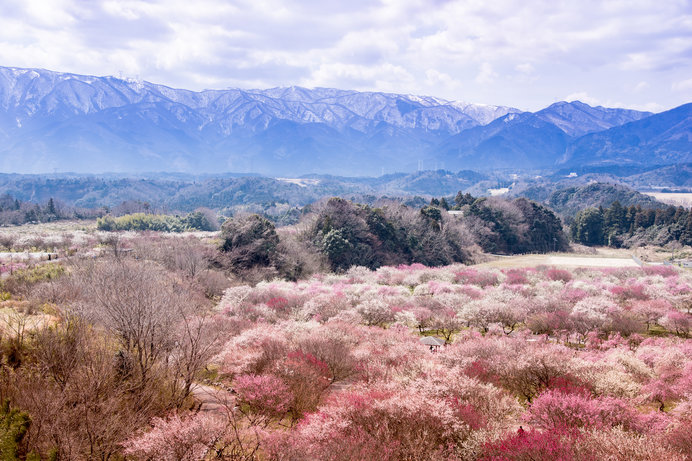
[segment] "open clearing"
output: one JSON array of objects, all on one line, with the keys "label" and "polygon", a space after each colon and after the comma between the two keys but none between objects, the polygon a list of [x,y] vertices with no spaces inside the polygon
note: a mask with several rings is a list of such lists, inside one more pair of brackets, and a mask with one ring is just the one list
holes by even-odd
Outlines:
[{"label": "open clearing", "polygon": [[546,265],[560,266],[581,267],[638,267],[638,264],[631,258],[627,259],[619,258],[580,257],[568,256],[548,256]]},{"label": "open clearing", "polygon": [[692,207],[692,193],[671,193],[651,192],[647,192],[644,194],[653,197],[657,200],[661,202],[677,206]]},{"label": "open clearing", "polygon": [[540,265],[562,267],[638,267],[638,265],[631,256],[615,257],[598,254],[592,255],[577,255],[566,253],[540,255],[536,254],[515,256],[497,256],[495,260],[479,264],[479,266],[486,267],[506,268],[540,266]]}]

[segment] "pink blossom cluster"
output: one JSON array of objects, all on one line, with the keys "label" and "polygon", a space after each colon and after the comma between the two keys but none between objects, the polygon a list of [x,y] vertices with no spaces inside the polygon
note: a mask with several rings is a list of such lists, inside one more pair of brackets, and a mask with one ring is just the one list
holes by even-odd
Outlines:
[{"label": "pink blossom cluster", "polygon": [[[433,268],[416,265],[366,270],[358,267],[342,275],[320,275],[298,283],[281,281],[229,288],[218,308],[233,326],[224,349],[215,359],[220,381],[233,390],[231,410],[225,413],[179,416],[154,421],[151,430],[128,442],[128,454],[145,459],[201,459],[213,450],[244,452],[243,440],[257,440],[250,453],[258,459],[291,460],[411,459],[492,460],[554,459],[559,460],[683,460],[692,457],[692,316],[691,275],[665,267],[634,269],[559,269],[545,267],[503,270],[457,266]],[[434,354],[420,339],[431,334],[447,344]],[[231,434],[244,433],[238,442]],[[209,435],[199,433],[207,424]]]}]

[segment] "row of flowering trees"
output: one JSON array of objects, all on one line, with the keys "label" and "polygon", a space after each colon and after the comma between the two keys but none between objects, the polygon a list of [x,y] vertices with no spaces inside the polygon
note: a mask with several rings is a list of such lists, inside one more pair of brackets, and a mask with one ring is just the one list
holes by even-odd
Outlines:
[{"label": "row of flowering trees", "polygon": [[343,276],[319,275],[300,283],[284,282],[259,283],[256,287],[242,286],[228,289],[220,307],[230,315],[250,321],[274,323],[281,320],[314,321],[324,322],[334,317],[368,325],[386,326],[400,324],[416,328],[421,332],[440,334],[449,338],[462,328],[474,328],[484,333],[495,328],[509,335],[520,325],[537,334],[547,334],[583,344],[590,334],[618,333],[626,337],[665,330],[686,338],[692,331],[692,323],[689,316],[692,311],[692,280],[665,266],[619,269],[577,269],[573,271],[553,268],[540,268],[497,270],[471,268],[459,265],[435,268],[413,265],[396,268],[386,267],[373,272],[356,267]]},{"label": "row of flowering trees", "polygon": [[[690,459],[692,455],[692,360],[690,275],[665,267],[566,270],[545,267],[501,270],[450,266],[434,269],[417,265],[383,268],[373,271],[356,268],[343,275],[319,275],[300,283],[275,282],[229,288],[219,306],[229,340],[214,360],[220,381],[234,392],[218,391],[219,408],[176,414],[152,422],[152,429],[130,438],[124,451],[135,459],[420,460],[433,458],[495,460],[505,459],[616,460]],[[421,334],[441,336],[449,344],[435,355],[420,343]]]}]

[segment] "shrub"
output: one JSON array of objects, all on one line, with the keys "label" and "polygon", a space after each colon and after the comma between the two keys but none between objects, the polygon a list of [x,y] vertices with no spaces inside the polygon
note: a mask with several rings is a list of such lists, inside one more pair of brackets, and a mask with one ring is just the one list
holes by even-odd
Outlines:
[{"label": "shrub", "polygon": [[8,399],[2,402],[0,409],[0,453],[3,459],[9,460],[20,459],[19,456],[25,453],[24,439],[31,424],[31,420],[28,414],[11,407]]},{"label": "shrub", "polygon": [[144,460],[183,461],[196,461],[202,459],[217,439],[223,432],[224,426],[222,420],[205,413],[182,417],[176,413],[166,418],[153,418],[151,430],[134,437],[124,443],[125,453],[138,459]]},{"label": "shrub", "polygon": [[572,449],[572,439],[574,435],[563,430],[540,431],[532,429],[526,432],[521,426],[516,434],[512,434],[501,440],[487,443],[483,448],[483,453],[479,460],[486,461],[526,461],[543,460],[570,461],[579,459]]},{"label": "shrub", "polygon": [[272,266],[277,260],[277,247],[279,239],[273,224],[266,219],[255,214],[236,217],[228,220],[223,224],[221,233],[222,243],[220,249],[226,256],[233,271],[240,272],[251,268]]},{"label": "shrub", "polygon": [[238,395],[239,403],[247,408],[251,413],[255,413],[273,419],[282,419],[289,409],[293,400],[293,396],[288,387],[280,378],[272,375],[241,375],[234,379],[234,388]]},{"label": "shrub", "polygon": [[621,426],[627,430],[642,431],[646,429],[645,424],[640,414],[624,401],[610,397],[593,398],[581,391],[564,393],[563,390],[554,389],[545,391],[534,400],[526,416],[527,421],[543,429],[550,430],[564,428],[593,428]]},{"label": "shrub", "polygon": [[498,275],[489,271],[480,271],[473,269],[465,269],[455,273],[454,279],[456,283],[474,285],[484,288],[489,286],[493,286],[499,283]]},{"label": "shrub", "polygon": [[183,217],[168,215],[161,215],[142,213],[127,214],[119,217],[113,217],[109,215],[104,216],[97,219],[97,229],[104,231],[148,231],[171,232],[198,231],[213,231],[218,230],[219,226],[213,215],[208,211],[195,211]]},{"label": "shrub", "polygon": [[572,275],[569,271],[555,268],[551,268],[546,272],[546,276],[551,280],[556,281],[561,281],[567,283],[572,279]]},{"label": "shrub", "polygon": [[660,265],[655,266],[645,266],[642,268],[645,274],[651,276],[656,275],[664,277],[671,277],[677,275],[677,271],[674,267],[670,266]]}]

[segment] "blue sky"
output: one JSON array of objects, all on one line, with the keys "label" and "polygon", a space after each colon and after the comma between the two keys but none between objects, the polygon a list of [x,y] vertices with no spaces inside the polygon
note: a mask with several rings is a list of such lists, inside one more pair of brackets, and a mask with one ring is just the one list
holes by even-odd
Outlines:
[{"label": "blue sky", "polygon": [[658,111],[692,101],[692,1],[686,0],[427,0],[386,0],[381,2],[360,0],[147,0],[3,0],[0,4],[0,65],[41,68],[85,74],[126,76],[193,90],[230,87],[255,88],[296,85],[423,94],[470,102],[509,105],[530,111],[544,107],[555,101],[579,99],[587,103]]}]

